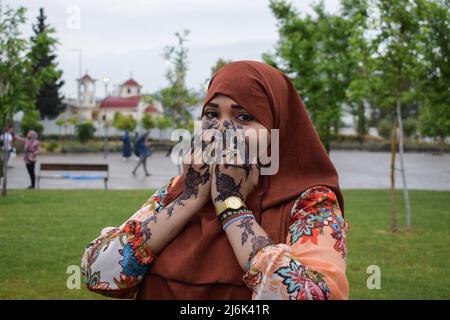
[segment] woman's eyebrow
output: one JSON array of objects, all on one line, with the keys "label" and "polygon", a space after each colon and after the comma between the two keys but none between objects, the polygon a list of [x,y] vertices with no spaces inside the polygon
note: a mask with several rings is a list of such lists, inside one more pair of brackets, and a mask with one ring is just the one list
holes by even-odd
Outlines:
[{"label": "woman's eyebrow", "polygon": [[[215,108],[219,108],[219,105],[216,103],[210,102],[205,105],[207,106],[213,107]],[[238,104],[233,104],[232,103],[231,108],[236,109],[244,109],[243,107]]]},{"label": "woman's eyebrow", "polygon": [[237,104],[233,104],[232,103],[231,108],[238,109],[245,109],[243,107]]},{"label": "woman's eyebrow", "polygon": [[205,105],[208,106],[218,108],[219,106],[219,105],[215,103],[210,102]]}]

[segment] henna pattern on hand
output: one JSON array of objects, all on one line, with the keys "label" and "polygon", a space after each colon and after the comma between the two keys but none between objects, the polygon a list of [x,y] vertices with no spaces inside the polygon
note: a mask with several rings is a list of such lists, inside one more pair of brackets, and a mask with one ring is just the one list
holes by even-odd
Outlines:
[{"label": "henna pattern on hand", "polygon": [[274,243],[273,242],[268,236],[264,236],[260,235],[251,239],[252,246],[252,250],[249,256],[249,261],[254,257],[259,250],[269,245],[271,245]]},{"label": "henna pattern on hand", "polygon": [[241,245],[245,245],[244,244],[248,239],[248,238],[251,234],[253,237],[257,237],[252,228],[253,226],[253,224],[254,218],[246,218],[242,219],[239,225],[236,226],[244,229],[241,235]]},{"label": "henna pattern on hand", "polygon": [[168,219],[172,216],[175,205],[184,205],[184,201],[194,196],[196,199],[199,191],[199,186],[207,183],[210,179],[209,166],[208,164],[203,164],[200,170],[204,170],[204,173],[195,170],[191,165],[188,169],[187,173],[186,173],[184,189],[183,191],[178,197],[169,207],[163,208],[167,210]]},{"label": "henna pattern on hand", "polygon": [[[207,119],[203,121],[202,126],[202,130],[211,130],[213,129],[218,130],[219,126],[219,122],[217,118],[212,118],[214,119]],[[211,143],[213,143],[215,139],[214,135],[213,134],[210,141],[204,141],[202,136],[202,151],[205,151],[206,147]]]},{"label": "henna pattern on hand", "polygon": [[206,119],[202,124],[202,129],[205,130],[216,128],[218,128],[219,123],[216,117],[212,119]]},{"label": "henna pattern on hand", "polygon": [[260,235],[256,235],[253,229],[254,218],[243,218],[237,226],[239,228],[244,229],[241,234],[241,245],[243,246],[251,236],[251,243],[252,249],[249,255],[248,261],[250,261],[256,254],[259,250],[269,245],[273,245],[273,241],[267,236]]},{"label": "henna pattern on hand", "polygon": [[216,188],[219,195],[213,201],[223,201],[227,198],[231,196],[236,196],[242,198],[244,198],[240,191],[241,181],[237,185],[234,180],[231,176],[224,173],[221,173],[218,165],[216,165],[215,168],[216,184]]},{"label": "henna pattern on hand", "polygon": [[146,219],[141,223],[141,233],[144,237],[144,240],[147,241],[151,238],[152,234],[151,230],[149,226],[150,222],[156,222],[157,218],[156,215],[152,215]]},{"label": "henna pattern on hand", "polygon": [[[230,135],[233,140],[229,143],[231,150],[236,150],[238,157],[238,159],[243,160],[243,163],[234,164],[232,163],[228,163],[225,161],[224,168],[233,167],[245,170],[245,178],[248,179],[248,177],[252,168],[251,168],[249,156],[249,149],[247,144],[241,134],[236,133],[236,135]],[[223,125],[226,130],[235,130],[235,131],[244,129],[242,125],[236,125],[231,121],[225,120]],[[226,139],[227,135],[223,133],[223,147],[227,146]],[[244,151],[239,148],[240,144],[244,146]],[[242,150],[245,154],[240,154]]]},{"label": "henna pattern on hand", "polygon": [[198,186],[201,184],[204,184],[210,179],[209,166],[208,164],[203,164],[200,170],[206,169],[203,174],[197,171],[192,166],[190,166],[186,175],[184,190],[182,196],[182,200],[185,200],[189,198],[194,194],[196,198],[199,190]]}]

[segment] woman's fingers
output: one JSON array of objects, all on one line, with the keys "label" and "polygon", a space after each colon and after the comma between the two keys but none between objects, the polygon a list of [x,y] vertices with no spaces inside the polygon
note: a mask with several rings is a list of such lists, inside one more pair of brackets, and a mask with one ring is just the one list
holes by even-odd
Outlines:
[{"label": "woman's fingers", "polygon": [[213,119],[202,126],[202,130],[196,133],[191,140],[190,147],[184,156],[183,163],[199,165],[205,163],[210,164],[221,164],[238,168],[245,170],[247,178],[249,174],[251,165],[256,163],[258,155],[250,153],[248,141],[246,139],[244,130],[241,125],[235,125],[232,121],[226,120],[223,123],[222,130],[216,130],[220,127],[217,119]]}]

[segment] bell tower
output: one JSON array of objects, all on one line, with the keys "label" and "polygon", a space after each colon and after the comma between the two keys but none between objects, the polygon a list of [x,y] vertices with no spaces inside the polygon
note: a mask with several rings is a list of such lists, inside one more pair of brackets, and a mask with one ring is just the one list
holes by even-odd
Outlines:
[{"label": "bell tower", "polygon": [[87,73],[82,77],[78,79],[77,80],[78,84],[77,99],[78,106],[85,107],[95,107],[96,102],[95,99],[95,85],[96,79],[91,78]]}]

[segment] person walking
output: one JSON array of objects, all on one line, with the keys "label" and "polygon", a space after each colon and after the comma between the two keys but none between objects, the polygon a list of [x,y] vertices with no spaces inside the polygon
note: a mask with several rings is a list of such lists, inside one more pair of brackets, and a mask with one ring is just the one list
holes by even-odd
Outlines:
[{"label": "person walking", "polygon": [[139,136],[138,132],[135,132],[135,134],[132,141],[132,146],[133,152],[136,157],[136,159],[139,159],[139,152],[137,143],[138,143]]},{"label": "person walking", "polygon": [[148,172],[146,164],[147,160],[147,159],[151,154],[152,153],[149,145],[148,138],[148,132],[147,130],[144,134],[139,137],[136,143],[136,148],[139,155],[139,160],[136,166],[132,172],[134,176],[135,175],[138,168],[142,165],[146,176],[152,175]]},{"label": "person walking", "polygon": [[4,159],[3,160],[5,164],[6,167],[9,167],[9,162],[11,155],[11,154],[14,150],[13,139],[14,141],[14,135],[13,130],[11,125],[6,125],[4,129],[0,139],[2,147],[2,155]]},{"label": "person walking", "polygon": [[128,130],[126,130],[122,139],[123,144],[122,151],[123,156],[128,162],[132,152],[131,145],[131,139],[130,139]]},{"label": "person walking", "polygon": [[18,135],[19,134],[15,135],[15,139],[19,141],[24,143],[25,147],[24,148],[24,159],[28,173],[29,174],[31,183],[28,189],[35,189],[35,166],[37,159],[37,157],[40,153],[40,143],[38,139],[38,135],[36,131],[30,130],[27,134],[26,139]]}]

